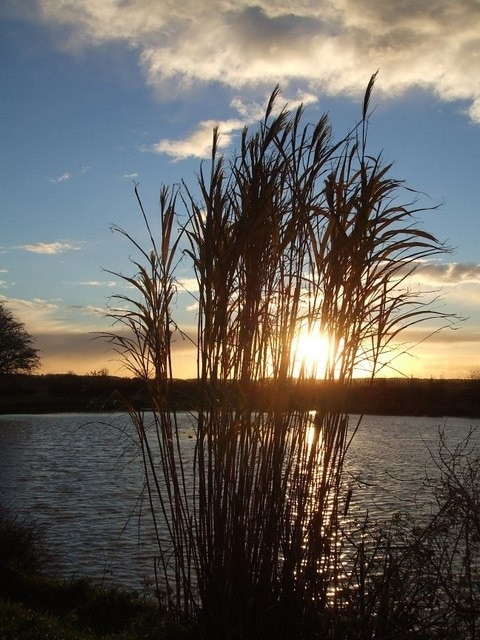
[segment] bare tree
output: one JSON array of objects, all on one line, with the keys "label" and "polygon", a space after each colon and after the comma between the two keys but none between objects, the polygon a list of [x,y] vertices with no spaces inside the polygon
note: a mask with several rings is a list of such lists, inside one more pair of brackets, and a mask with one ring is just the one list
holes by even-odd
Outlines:
[{"label": "bare tree", "polygon": [[0,374],[30,373],[38,367],[40,362],[37,349],[33,348],[33,341],[23,324],[15,318],[11,311],[8,310],[3,303],[0,303]]}]

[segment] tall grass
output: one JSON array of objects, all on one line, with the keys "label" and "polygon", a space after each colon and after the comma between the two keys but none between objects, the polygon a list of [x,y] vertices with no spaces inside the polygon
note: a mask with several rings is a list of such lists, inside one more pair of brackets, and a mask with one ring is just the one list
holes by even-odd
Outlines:
[{"label": "tall grass", "polygon": [[[278,109],[279,88],[272,93],[264,118],[253,131],[244,130],[238,152],[228,161],[218,153],[219,131],[214,129],[211,158],[200,167],[197,187],[162,188],[160,203],[160,231],[154,233],[141,207],[150,240],[146,250],[126,231],[119,229],[139,251],[135,276],[123,278],[136,292],[120,299],[127,310],[112,313],[124,329],[110,336],[133,374],[143,379],[149,390],[154,411],[151,425],[140,411],[131,410],[143,456],[146,484],[157,535],[161,586],[169,607],[197,624],[207,638],[311,638],[321,631],[334,638],[335,621],[342,609],[341,521],[348,508],[348,492],[343,485],[342,471],[348,447],[358,425],[349,423],[345,402],[355,368],[368,361],[372,376],[393,361],[395,341],[405,328],[434,317],[448,323],[449,318],[428,299],[408,290],[407,279],[421,261],[445,251],[444,246],[419,226],[415,202],[402,202],[403,184],[390,176],[391,166],[367,152],[369,101],[375,77],[368,84],[360,122],[343,139],[335,140],[326,114],[316,124],[304,124],[304,110]],[[172,375],[172,339],[180,331],[175,319],[174,297],[178,288],[177,267],[189,265],[198,282],[196,351],[198,378],[202,387],[200,406],[194,415],[195,453],[192,464],[184,456],[175,409],[167,404]],[[335,382],[335,390],[312,415],[308,410],[292,409],[287,392],[295,372],[298,386],[310,375],[306,368],[296,369],[291,347],[301,327],[316,328],[329,337],[330,349],[324,378]],[[260,413],[254,401],[254,391],[268,380],[269,396]]]}]

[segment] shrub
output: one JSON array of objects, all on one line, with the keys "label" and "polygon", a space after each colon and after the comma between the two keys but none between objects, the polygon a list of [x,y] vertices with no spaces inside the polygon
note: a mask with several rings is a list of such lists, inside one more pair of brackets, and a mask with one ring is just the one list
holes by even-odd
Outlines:
[{"label": "shrub", "polygon": [[0,505],[0,595],[17,578],[26,574],[37,573],[45,567],[48,555],[42,537],[41,532],[36,524],[21,518]]}]

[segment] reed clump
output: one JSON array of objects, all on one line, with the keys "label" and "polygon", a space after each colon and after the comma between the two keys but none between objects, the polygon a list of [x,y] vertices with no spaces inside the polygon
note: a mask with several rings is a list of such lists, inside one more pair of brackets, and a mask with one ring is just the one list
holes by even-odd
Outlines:
[{"label": "reed clump", "polygon": [[[117,228],[137,248],[136,275],[123,277],[135,293],[119,297],[123,309],[112,312],[121,329],[110,336],[133,374],[145,381],[154,411],[149,417],[130,407],[143,460],[147,491],[157,535],[159,589],[170,611],[197,624],[202,637],[210,638],[344,638],[344,588],[349,579],[342,560],[343,522],[350,501],[341,476],[347,451],[358,424],[351,424],[345,406],[354,372],[367,362],[370,376],[393,364],[401,331],[423,321],[436,319],[447,325],[452,319],[435,307],[435,298],[408,289],[408,278],[420,262],[445,251],[445,247],[416,222],[417,205],[400,181],[390,177],[391,166],[367,152],[369,101],[374,82],[373,76],[366,91],[360,122],[345,137],[335,140],[326,114],[314,124],[304,124],[304,110],[278,109],[279,89],[274,90],[262,120],[254,130],[244,130],[238,152],[228,160],[218,153],[219,131],[214,129],[211,159],[201,165],[196,187],[161,188],[159,230],[154,232],[135,190],[150,240],[145,249],[128,232]],[[187,458],[179,433],[178,415],[167,400],[172,381],[172,342],[183,334],[175,317],[174,299],[179,285],[178,270],[189,266],[197,281],[197,327],[194,339],[200,395],[198,411],[191,415],[195,436],[195,456]],[[317,374],[296,361],[293,344],[301,331],[319,330],[329,341],[328,358],[320,373],[324,380],[335,382],[335,393],[314,412],[292,408],[285,390]],[[267,380],[271,392],[260,413],[252,399],[252,389]],[[235,381],[235,402],[225,391],[228,381]]]}]

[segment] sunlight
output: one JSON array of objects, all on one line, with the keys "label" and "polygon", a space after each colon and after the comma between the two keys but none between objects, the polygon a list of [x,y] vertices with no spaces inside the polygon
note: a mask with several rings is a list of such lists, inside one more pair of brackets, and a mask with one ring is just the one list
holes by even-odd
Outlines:
[{"label": "sunlight", "polygon": [[318,325],[315,325],[309,329],[302,329],[293,341],[291,349],[291,354],[294,377],[317,378],[324,378],[330,366],[334,357],[333,350],[329,337],[321,332]]}]

